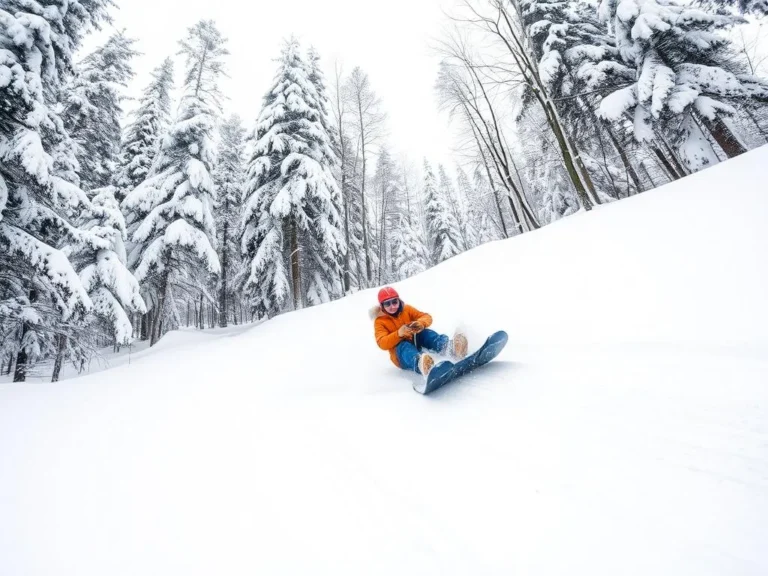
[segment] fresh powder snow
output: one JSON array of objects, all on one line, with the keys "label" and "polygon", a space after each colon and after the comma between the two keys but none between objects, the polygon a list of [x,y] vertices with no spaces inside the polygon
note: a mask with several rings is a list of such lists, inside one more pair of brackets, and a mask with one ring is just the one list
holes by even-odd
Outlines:
[{"label": "fresh powder snow", "polygon": [[428,397],[413,393],[414,375],[397,370],[375,343],[367,310],[375,301],[375,289],[248,327],[169,333],[158,345],[109,370],[59,383],[0,384],[0,572],[3,576],[242,575],[264,574],[565,575],[765,575],[768,571],[768,201],[764,180],[768,149],[764,147],[659,189],[561,220],[540,231],[478,247],[396,286],[405,300],[433,314],[438,331],[465,325],[473,348],[494,330],[506,329],[511,341],[496,361]]}]

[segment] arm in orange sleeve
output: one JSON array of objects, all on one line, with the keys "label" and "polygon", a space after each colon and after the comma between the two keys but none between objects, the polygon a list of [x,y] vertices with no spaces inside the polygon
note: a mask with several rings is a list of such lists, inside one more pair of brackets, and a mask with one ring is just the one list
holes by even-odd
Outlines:
[{"label": "arm in orange sleeve", "polygon": [[375,336],[377,344],[382,350],[390,350],[396,347],[400,343],[401,339],[397,331],[390,333],[385,326],[384,326],[379,322],[375,322]]},{"label": "arm in orange sleeve", "polygon": [[410,309],[410,316],[423,325],[424,328],[428,328],[432,324],[433,320],[430,314],[422,312],[415,308],[409,305]]}]

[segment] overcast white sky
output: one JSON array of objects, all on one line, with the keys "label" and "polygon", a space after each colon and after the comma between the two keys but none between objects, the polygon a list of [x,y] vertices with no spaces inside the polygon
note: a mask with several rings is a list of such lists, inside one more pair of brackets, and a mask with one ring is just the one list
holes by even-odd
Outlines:
[{"label": "overcast white sky", "polygon": [[[457,0],[393,0],[372,2],[368,0],[291,0],[285,1],[245,0],[118,0],[113,26],[88,38],[80,56],[104,41],[115,29],[125,28],[128,35],[138,40],[137,49],[144,53],[133,62],[137,73],[129,93],[137,97],[149,80],[149,74],[167,55],[175,55],[188,27],[201,19],[213,19],[229,41],[228,77],[221,86],[229,99],[225,112],[238,112],[250,126],[258,115],[263,95],[271,84],[283,39],[294,33],[305,48],[312,44],[319,52],[330,85],[335,60],[339,60],[347,73],[356,65],[366,70],[388,116],[389,141],[394,151],[406,153],[415,164],[421,165],[422,157],[452,165],[451,138],[447,117],[438,112],[434,89],[438,59],[429,47],[445,24],[443,10],[450,10]],[[183,62],[177,58],[176,81],[181,82]]]}]

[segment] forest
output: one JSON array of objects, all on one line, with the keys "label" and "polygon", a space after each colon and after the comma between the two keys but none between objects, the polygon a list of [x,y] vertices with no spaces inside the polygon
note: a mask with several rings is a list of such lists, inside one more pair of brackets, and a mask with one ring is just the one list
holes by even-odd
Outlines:
[{"label": "forest", "polygon": [[[113,0],[0,0],[0,372],[18,382],[43,369],[56,381],[65,362],[82,368],[104,348],[119,349],[141,339],[155,345],[167,332],[191,325],[201,329],[259,321],[413,276],[481,244],[530,232],[564,217],[661,186],[765,144],[768,138],[768,89],[761,26],[768,2],[743,0],[466,0],[447,13],[445,32],[434,44],[442,62],[435,72],[435,105],[445,111],[459,135],[452,167],[427,158],[405,158],[388,136],[386,103],[376,93],[376,81],[359,65],[347,71],[292,36],[275,48],[275,76],[250,119],[227,114],[220,81],[227,72],[228,42],[213,20],[200,20],[178,41],[178,54],[153,54],[157,66],[136,107],[126,114],[126,89],[133,81],[137,43],[129,30],[117,31],[92,53],[80,54],[84,38],[111,23]],[[563,306],[578,306],[580,286],[562,286]],[[510,270],[511,282],[527,270]]]}]

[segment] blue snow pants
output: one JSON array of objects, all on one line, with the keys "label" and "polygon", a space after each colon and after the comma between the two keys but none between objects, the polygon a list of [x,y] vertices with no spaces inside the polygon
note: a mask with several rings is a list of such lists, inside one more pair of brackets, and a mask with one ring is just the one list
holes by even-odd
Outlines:
[{"label": "blue snow pants", "polygon": [[404,340],[397,345],[395,349],[396,354],[400,367],[405,370],[409,370],[419,373],[418,362],[422,350],[428,350],[439,354],[443,352],[448,345],[450,340],[447,335],[442,335],[430,329],[426,329],[421,332],[414,335],[413,342],[408,340]]}]

